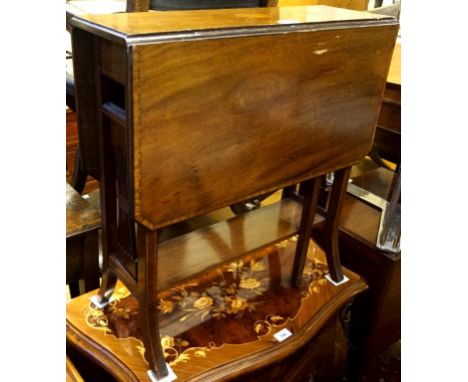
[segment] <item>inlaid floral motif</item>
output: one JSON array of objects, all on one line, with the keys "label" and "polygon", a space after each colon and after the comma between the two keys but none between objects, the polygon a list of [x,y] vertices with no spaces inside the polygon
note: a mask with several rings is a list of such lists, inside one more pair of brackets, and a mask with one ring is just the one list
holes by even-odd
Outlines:
[{"label": "inlaid floral motif", "polygon": [[[172,365],[188,362],[191,358],[205,358],[210,350],[218,347],[225,343],[242,343],[256,340],[261,336],[270,335],[284,327],[293,316],[301,304],[301,299],[319,293],[327,281],[324,277],[328,270],[327,265],[315,256],[316,246],[310,246],[304,271],[305,286],[298,288],[291,287],[288,274],[292,268],[291,260],[282,252],[294,253],[296,238],[294,237],[266,249],[255,256],[249,256],[212,271],[196,280],[182,284],[159,295],[158,304],[161,335],[161,345],[167,362]],[[103,310],[94,308],[90,303],[87,314],[87,325],[119,338],[133,337],[139,341],[138,351],[144,356],[144,350],[138,323],[138,301],[124,288],[120,288],[113,294],[113,301]],[[226,327],[233,333],[238,333],[234,337],[224,332]],[[281,304],[276,303],[278,296],[284,296]],[[200,327],[204,334],[200,337]]]},{"label": "inlaid floral motif", "polygon": [[172,301],[166,300],[160,300],[159,305],[158,304],[159,310],[163,313],[167,313],[167,314],[172,312],[174,308],[174,304]]},{"label": "inlaid floral motif", "polygon": [[193,304],[196,309],[205,309],[211,307],[213,304],[213,300],[211,297],[205,296],[203,296],[199,298]]},{"label": "inlaid floral motif", "polygon": [[224,298],[226,305],[226,313],[231,314],[236,314],[248,308],[249,308],[249,304],[246,299],[241,297],[235,296],[227,296]]},{"label": "inlaid floral motif", "polygon": [[160,300],[158,307],[161,314],[168,315],[178,312],[185,313],[178,319],[183,322],[196,317],[201,321],[211,318],[220,319],[233,315],[238,319],[242,317],[244,311],[253,312],[261,301],[256,301],[255,298],[262,295],[266,290],[267,278],[266,266],[262,260],[253,259],[248,261],[240,260],[223,267],[217,274],[217,276],[203,292],[198,291],[198,285],[183,285],[171,290],[170,297]]},{"label": "inlaid floral motif", "polygon": [[249,289],[254,289],[259,287],[260,286],[260,282],[256,279],[254,278],[243,278],[245,279],[241,279],[240,284],[239,283],[240,288]]},{"label": "inlaid floral motif", "polygon": [[260,336],[265,335],[270,332],[271,328],[271,324],[264,320],[260,320],[254,323],[254,331]]}]

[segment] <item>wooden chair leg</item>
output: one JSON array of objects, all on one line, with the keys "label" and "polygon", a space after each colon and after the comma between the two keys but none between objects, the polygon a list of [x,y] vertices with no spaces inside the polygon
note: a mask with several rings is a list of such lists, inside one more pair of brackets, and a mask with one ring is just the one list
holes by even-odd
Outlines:
[{"label": "wooden chair leg", "polygon": [[98,234],[98,230],[87,233],[84,239],[83,248],[83,276],[85,287],[85,292],[93,290],[99,287],[99,279],[100,275],[99,264],[99,251]]},{"label": "wooden chair leg", "polygon": [[79,147],[78,145],[75,158],[75,164],[74,171],[71,182],[71,186],[79,193],[81,193],[84,189],[86,183],[87,175],[87,174],[84,170],[84,168],[81,156],[81,151]]},{"label": "wooden chair leg", "polygon": [[290,197],[291,194],[296,190],[296,186],[294,185],[295,186],[290,186],[286,187],[283,189],[281,199],[283,200]]},{"label": "wooden chair leg", "polygon": [[103,270],[100,288],[96,297],[96,301],[100,307],[107,305],[114,291],[117,282],[117,278],[115,274],[107,266],[107,268]]},{"label": "wooden chair leg", "polygon": [[67,285],[69,286],[70,297],[73,298],[79,296],[80,294],[79,280],[71,282]]},{"label": "wooden chair leg", "polygon": [[104,202],[103,200],[102,189],[101,192],[101,209],[104,213],[101,215],[102,223],[102,256],[103,254],[102,263],[102,272],[101,283],[99,291],[96,297],[92,301],[96,303],[99,307],[103,307],[107,305],[114,291],[117,281],[117,277],[110,268],[109,261],[109,256],[110,250],[107,237],[108,234],[104,224],[106,220],[105,211],[102,207]]},{"label": "wooden chair leg", "polygon": [[338,242],[338,232],[341,209],[344,196],[346,192],[350,174],[351,167],[347,167],[347,168],[336,171],[333,185],[331,189],[329,199],[327,211],[327,218],[325,223],[324,242],[327,261],[330,274],[332,280],[337,283],[344,279],[339,255]]},{"label": "wooden chair leg", "polygon": [[277,285],[281,283],[280,278],[281,280],[281,265],[280,256],[278,252],[276,252],[266,257],[268,260],[269,276],[270,274],[269,281],[269,289],[270,289],[274,288],[276,284]]},{"label": "wooden chair leg", "polygon": [[300,188],[304,197],[303,207],[295,255],[291,280],[294,286],[300,287],[308,248],[311,237],[314,219],[316,211],[319,195],[321,182],[321,178],[319,177],[301,183]]},{"label": "wooden chair leg", "polygon": [[158,380],[169,375],[160,341],[158,312],[157,307],[157,237],[158,231],[150,231],[146,227],[139,225],[138,228],[138,287],[139,317],[145,350],[145,357],[149,364],[151,371]]},{"label": "wooden chair leg", "polygon": [[373,144],[373,145],[370,152],[368,154],[371,159],[377,164],[382,167],[386,168],[393,171],[391,167],[387,165],[381,157],[375,144]]},{"label": "wooden chair leg", "polygon": [[101,173],[100,186],[101,227],[102,255],[102,275],[100,288],[95,300],[101,307],[107,305],[114,291],[118,278],[111,269],[109,263],[109,256],[116,251],[110,237],[109,228],[109,224],[116,224],[117,220],[116,215],[116,203],[117,199],[115,183],[115,170],[112,164],[112,156],[110,144],[104,145],[103,142],[105,142],[103,121],[98,118],[98,130],[99,148],[100,146],[99,155]]}]

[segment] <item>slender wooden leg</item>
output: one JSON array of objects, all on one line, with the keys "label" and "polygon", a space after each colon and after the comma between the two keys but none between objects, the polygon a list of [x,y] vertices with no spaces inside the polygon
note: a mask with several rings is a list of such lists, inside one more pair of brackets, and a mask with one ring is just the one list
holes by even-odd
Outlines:
[{"label": "slender wooden leg", "polygon": [[92,301],[100,307],[107,305],[112,295],[116,285],[117,277],[110,268],[109,261],[109,257],[115,250],[109,237],[108,226],[108,222],[116,222],[115,213],[116,207],[115,209],[116,198],[115,187],[107,187],[110,183],[109,179],[102,177],[103,178],[100,184],[101,217],[102,258],[102,273],[101,284],[97,297]]},{"label": "slender wooden leg", "polygon": [[308,187],[306,183],[307,182],[303,182],[299,184],[299,188],[298,191],[299,195],[303,195],[302,196],[306,195],[309,190],[308,191]]},{"label": "slender wooden leg", "polygon": [[308,248],[311,237],[314,219],[320,191],[321,178],[319,177],[303,182],[300,187],[303,192],[304,197],[304,201],[298,238],[292,273],[292,282],[295,287],[300,287]]},{"label": "slender wooden leg", "polygon": [[296,190],[296,186],[294,185],[286,187],[283,189],[281,199],[283,200],[289,197],[290,197],[291,193],[295,191]]},{"label": "slender wooden leg", "polygon": [[83,276],[85,287],[85,292],[93,290],[99,287],[99,278],[100,274],[99,269],[99,256],[98,235],[98,231],[94,229],[94,231],[87,233],[84,238],[83,249]]},{"label": "slender wooden leg", "polygon": [[327,261],[330,274],[332,280],[337,283],[344,279],[339,255],[338,242],[338,230],[343,198],[346,192],[350,174],[351,167],[347,167],[347,168],[336,171],[333,185],[330,194],[327,212],[327,217],[325,225],[324,238],[324,242]]},{"label": "slender wooden leg", "polygon": [[96,297],[96,301],[100,307],[107,305],[114,291],[116,285],[117,279],[116,275],[111,271],[109,267],[105,268],[102,275],[100,288],[97,296]]},{"label": "slender wooden leg", "polygon": [[269,289],[272,290],[275,286],[276,285],[281,284],[281,268],[280,255],[278,251],[276,251],[273,253],[268,255],[267,257],[268,261],[269,273]]},{"label": "slender wooden leg", "polygon": [[155,375],[158,380],[169,375],[160,341],[157,303],[157,231],[151,231],[139,224],[138,229],[138,286],[139,316],[145,350],[145,357],[149,364],[151,370]]},{"label": "slender wooden leg", "polygon": [[117,276],[111,271],[109,263],[109,255],[113,247],[112,246],[108,239],[107,222],[106,210],[109,211],[105,207],[106,199],[105,199],[103,187],[101,187],[101,214],[102,230],[101,234],[102,242],[102,273],[100,289],[97,296],[91,301],[101,308],[108,304],[117,283]]},{"label": "slender wooden leg", "polygon": [[368,154],[371,159],[377,164],[382,167],[392,170],[392,168],[385,163],[378,152],[378,150],[374,143],[373,145],[370,152]]},{"label": "slender wooden leg", "polygon": [[74,171],[71,182],[71,186],[80,194],[83,190],[85,186],[87,177],[87,173],[84,170],[83,163],[81,157],[81,151],[79,145],[77,148],[75,160],[75,164]]},{"label": "slender wooden leg", "polygon": [[[110,225],[117,225],[116,210],[117,198],[115,169],[113,165],[111,141],[109,131],[109,122],[100,116],[97,120],[100,178],[100,196],[101,218],[102,269],[102,274],[101,285],[98,294],[93,302],[98,303],[100,307],[105,306],[109,301],[113,293],[118,279],[115,273],[111,269],[109,262],[109,256],[116,252],[113,240],[110,233]],[[95,74],[96,89],[100,89],[97,93],[96,105],[101,105],[101,86],[99,73],[96,69]],[[97,40],[93,40],[94,48],[96,52],[100,52]]]},{"label": "slender wooden leg", "polygon": [[[113,251],[113,247],[111,242],[108,237],[109,235],[107,227],[108,221],[115,221],[115,199],[116,201],[115,189],[110,187],[107,189],[105,180],[100,182],[101,219],[102,257],[102,273],[100,289],[97,296],[92,301],[100,307],[107,305],[114,291],[117,281],[117,276],[111,271],[109,263],[109,256]],[[108,193],[108,197],[106,197],[106,190]]]},{"label": "slender wooden leg", "polygon": [[69,288],[70,296],[72,298],[76,297],[80,295],[79,280],[77,281],[71,282],[68,284]]}]

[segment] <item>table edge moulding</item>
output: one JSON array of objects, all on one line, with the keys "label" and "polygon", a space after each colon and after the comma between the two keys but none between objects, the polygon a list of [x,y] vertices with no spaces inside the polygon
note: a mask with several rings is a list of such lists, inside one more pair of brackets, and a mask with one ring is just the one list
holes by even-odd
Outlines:
[{"label": "table edge moulding", "polygon": [[326,6],[319,5],[315,6],[302,6],[282,7],[199,10],[187,11],[155,12],[142,12],[107,14],[94,14],[74,16],[70,22],[71,26],[86,30],[117,43],[128,46],[152,43],[158,41],[167,41],[209,38],[218,38],[224,36],[271,34],[313,30],[337,29],[362,26],[362,22],[372,25],[396,25],[397,21],[393,18],[388,16]]}]

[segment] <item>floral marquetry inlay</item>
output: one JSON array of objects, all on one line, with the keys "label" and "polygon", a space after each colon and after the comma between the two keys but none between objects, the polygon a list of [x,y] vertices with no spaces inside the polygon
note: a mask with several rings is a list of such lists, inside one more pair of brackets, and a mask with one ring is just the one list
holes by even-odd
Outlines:
[{"label": "floral marquetry inlay", "polygon": [[[290,283],[292,264],[296,241],[294,237],[209,272],[197,278],[161,293],[158,297],[158,302],[161,342],[166,360],[172,365],[209,356],[209,352],[226,344],[242,344],[258,340],[284,327],[297,315],[305,299],[314,298],[328,282],[324,277],[328,270],[324,260],[323,252],[311,241],[304,271],[304,282],[302,288],[293,288]],[[91,327],[119,339],[132,338],[137,339],[140,344],[137,350],[143,356],[144,350],[138,323],[138,302],[125,288],[119,288],[114,294],[114,299],[104,310],[96,309],[91,303],[86,314],[86,323]]]}]

